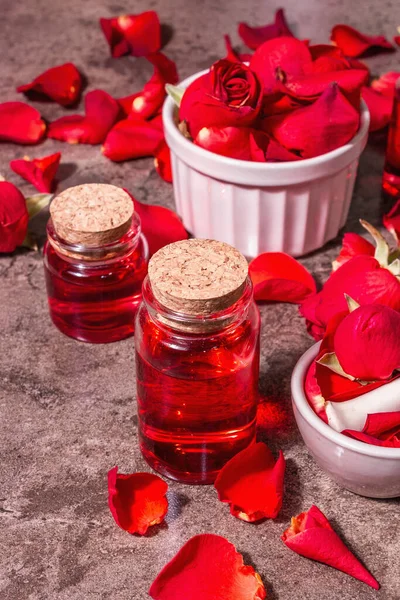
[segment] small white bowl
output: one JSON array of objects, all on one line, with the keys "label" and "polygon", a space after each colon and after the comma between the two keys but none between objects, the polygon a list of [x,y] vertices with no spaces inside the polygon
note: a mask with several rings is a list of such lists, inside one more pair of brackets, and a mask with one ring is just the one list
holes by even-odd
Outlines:
[{"label": "small white bowl", "polygon": [[[268,251],[281,251],[296,256],[304,255],[320,247],[335,237],[346,222],[356,177],[359,156],[366,145],[370,118],[367,106],[362,101],[360,129],[354,138],[346,145],[317,157],[294,162],[272,163],[260,163],[223,157],[197,146],[183,136],[177,128],[175,104],[171,98],[166,98],[163,109],[163,120],[166,140],[171,150],[174,190],[177,210],[185,226],[195,237],[216,239],[231,244],[249,258]],[[208,70],[204,70],[186,79],[178,85],[185,87]]]},{"label": "small white bowl", "polygon": [[310,453],[322,469],[337,483],[350,491],[363,496],[375,498],[391,498],[400,496],[400,449],[375,446],[355,440],[335,431],[318,417],[309,405],[304,390],[304,382],[308,368],[318,352],[320,343],[314,345],[306,352],[302,356],[295,367],[291,378],[292,404],[294,413],[297,424],[304,441]]}]

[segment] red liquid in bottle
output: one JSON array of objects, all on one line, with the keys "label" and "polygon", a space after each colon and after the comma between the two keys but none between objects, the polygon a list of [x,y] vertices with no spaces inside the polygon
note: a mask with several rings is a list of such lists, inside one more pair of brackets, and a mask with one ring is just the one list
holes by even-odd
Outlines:
[{"label": "red liquid in bottle", "polygon": [[[204,334],[188,334],[154,321],[144,305],[139,309],[136,328],[136,365],[140,442],[143,455],[154,469],[172,478],[189,483],[210,483],[229,459],[255,440],[255,421],[258,396],[259,358],[259,315],[257,307],[247,298],[247,313],[222,331]],[[148,295],[148,285],[146,280],[143,293]]]},{"label": "red liquid in bottle", "polygon": [[389,129],[385,163],[382,185],[384,192],[395,199],[400,198],[400,77],[396,83],[393,110]]}]

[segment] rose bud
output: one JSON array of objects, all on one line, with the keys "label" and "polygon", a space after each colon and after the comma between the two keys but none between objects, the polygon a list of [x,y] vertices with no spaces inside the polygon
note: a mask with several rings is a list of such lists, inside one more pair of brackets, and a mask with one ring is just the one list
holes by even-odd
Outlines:
[{"label": "rose bud", "polygon": [[181,121],[185,121],[191,136],[195,138],[202,127],[211,127],[215,126],[221,128],[231,126],[240,127],[252,125],[256,120],[260,111],[262,102],[262,86],[258,76],[245,65],[224,59],[213,64],[209,72],[195,80],[186,90],[182,99],[179,116]]}]

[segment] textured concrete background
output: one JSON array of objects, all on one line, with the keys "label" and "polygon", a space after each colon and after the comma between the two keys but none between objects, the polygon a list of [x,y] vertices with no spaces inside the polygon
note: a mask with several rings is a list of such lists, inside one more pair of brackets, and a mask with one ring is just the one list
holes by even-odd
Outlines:
[{"label": "textured concrete background", "polygon": [[[273,449],[282,448],[288,461],[285,502],[279,518],[256,526],[232,518],[226,505],[219,502],[213,487],[191,487],[170,483],[170,510],[165,524],[143,538],[133,537],[116,527],[107,508],[107,470],[117,463],[122,471],[148,470],[137,449],[133,341],[101,346],[80,344],[61,335],[48,318],[41,255],[22,251],[12,256],[0,256],[0,374],[1,388],[0,463],[0,600],[139,600],[147,597],[147,590],[160,569],[194,533],[215,532],[229,538],[261,574],[271,600],[400,599],[399,553],[399,500],[377,501],[351,495],[330,481],[308,455],[298,435],[289,408],[289,378],[296,360],[312,343],[294,305],[270,305],[262,308],[262,390],[269,402],[263,406],[260,433]],[[262,24],[270,21],[277,3],[255,0],[249,2],[212,0],[154,0],[123,3],[101,0],[36,0],[17,2],[2,0],[0,101],[19,99],[14,86],[27,82],[47,67],[73,60],[89,78],[89,89],[100,87],[119,97],[140,89],[152,70],[142,61],[131,58],[111,59],[97,18],[153,8],[158,10],[163,23],[170,25],[172,37],[165,52],[177,62],[182,77],[207,67],[224,52],[222,33],[231,33],[236,44],[236,23],[241,20]],[[102,157],[97,147],[67,145],[50,140],[28,151],[33,158],[59,150],[63,152],[60,189],[85,182],[107,182],[126,186],[139,200],[173,206],[172,187],[160,180],[149,159],[117,165]],[[279,538],[293,514],[307,509],[315,501],[383,585],[379,593],[330,568],[303,559],[286,549]],[[331,26],[341,21],[373,34],[393,35],[400,22],[398,3],[393,0],[347,2],[342,0],[286,2],[289,21],[301,38],[327,42]],[[368,147],[362,158],[348,229],[359,230],[357,220],[361,216],[379,224],[384,208],[380,200],[382,151],[378,145]],[[304,260],[320,282],[325,280],[339,245],[339,240]],[[9,171],[8,162],[27,153],[28,149],[3,143],[0,149],[0,171],[29,195],[34,189]],[[399,52],[368,59],[375,74],[399,67]],[[40,104],[44,116],[52,120],[65,112],[56,104]],[[36,230],[43,231],[44,220],[38,219]]]}]

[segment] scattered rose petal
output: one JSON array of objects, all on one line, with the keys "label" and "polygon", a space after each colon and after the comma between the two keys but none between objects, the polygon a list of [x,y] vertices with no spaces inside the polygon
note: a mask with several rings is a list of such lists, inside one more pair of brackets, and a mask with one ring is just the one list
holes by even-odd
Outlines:
[{"label": "scattered rose petal", "polygon": [[10,168],[16,173],[34,185],[39,192],[48,193],[53,190],[54,179],[61,159],[61,153],[58,152],[51,155],[31,160],[27,156],[22,159],[12,160],[10,163]]},{"label": "scattered rose petal", "polygon": [[202,534],[193,537],[184,545],[176,555],[163,569],[152,584],[149,593],[153,600],[171,600],[175,599],[200,600],[262,600],[266,598],[266,593],[260,577],[251,566],[244,565],[242,555],[237,552],[233,544],[224,538],[214,534]]},{"label": "scattered rose petal", "polygon": [[162,141],[160,145],[157,148],[155,154],[154,163],[156,170],[162,179],[168,183],[172,183],[172,174],[171,155],[170,150],[166,142]]},{"label": "scattered rose petal", "polygon": [[364,54],[368,51],[380,52],[381,51],[393,51],[394,49],[393,45],[383,36],[368,36],[347,25],[339,24],[332,29],[331,36],[332,42],[341,49],[346,56],[353,57],[358,57]]},{"label": "scattered rose petal", "polygon": [[178,83],[178,75],[175,63],[160,52],[146,57],[154,66],[154,71],[152,76],[146,84],[141,92],[132,100],[131,113],[146,119],[155,115],[161,108],[166,95],[165,86],[167,83],[174,84]]},{"label": "scattered rose petal", "polygon": [[100,25],[110,47],[112,56],[115,58],[128,54],[139,57],[148,55],[157,52],[161,46],[161,30],[158,15],[155,11],[147,11],[137,15],[124,15],[114,18],[100,18]]},{"label": "scattered rose petal", "polygon": [[126,119],[117,123],[109,132],[102,147],[102,153],[111,160],[117,162],[155,155],[157,149],[164,138],[163,132],[149,122],[143,120],[136,120]]},{"label": "scattered rose petal", "polygon": [[374,132],[383,129],[389,124],[391,116],[393,103],[393,98],[380,93],[373,88],[364,86],[362,89],[362,98],[366,103],[370,113],[370,122],[369,131]]},{"label": "scattered rose petal", "polygon": [[362,381],[388,380],[396,369],[400,369],[400,313],[387,306],[377,305],[364,305],[354,310],[344,318],[337,328],[334,338],[334,350],[341,366],[346,373]]},{"label": "scattered rose petal", "polygon": [[28,213],[24,196],[12,183],[5,181],[0,181],[0,253],[9,253],[14,251],[17,246],[21,245],[27,233],[28,221]]},{"label": "scattered rose petal", "polygon": [[349,232],[344,234],[341,251],[333,263],[333,271],[335,271],[346,262],[355,256],[361,255],[374,256],[375,250],[374,246],[367,240],[358,234]]},{"label": "scattered rose petal", "polygon": [[345,144],[351,140],[358,130],[360,118],[359,114],[341,93],[336,84],[332,84],[314,103],[306,107],[297,109],[287,115],[276,115],[263,120],[262,128],[288,150],[298,153],[304,158],[311,158],[333,150]]},{"label": "scattered rose petal", "polygon": [[394,38],[393,39],[395,44],[399,46],[400,46],[400,35],[398,36],[394,36]]},{"label": "scattered rose petal", "polygon": [[316,290],[315,282],[311,274],[297,261],[292,257],[286,254],[278,252],[276,253],[268,252],[260,255],[251,261],[249,267],[249,271],[254,287],[254,296],[257,301],[275,301],[282,302],[299,303]]},{"label": "scattered rose petal", "polygon": [[236,52],[232,45],[231,40],[229,35],[224,35],[225,44],[227,53],[225,59],[233,62],[237,62],[241,63],[246,61],[250,61],[252,54],[245,54]]},{"label": "scattered rose petal", "polygon": [[252,445],[240,452],[227,462],[218,475],[214,484],[221,501],[229,504],[231,514],[240,519],[249,522],[254,522],[266,518],[276,518],[282,506],[283,498],[283,490],[285,467],[285,460],[281,450],[276,461],[268,447],[264,443],[260,442]]},{"label": "scattered rose petal", "polygon": [[255,50],[263,43],[271,39],[286,36],[293,37],[293,35],[287,24],[284,12],[282,8],[276,11],[274,23],[259,27],[252,27],[243,22],[239,23],[238,30],[239,35],[243,41],[250,49]]},{"label": "scattered rose petal", "polygon": [[400,200],[398,200],[388,214],[384,215],[383,220],[384,225],[387,229],[396,239],[399,244],[400,242]]},{"label": "scattered rose petal", "polygon": [[371,86],[375,91],[379,92],[383,95],[388,96],[393,99],[395,92],[395,86],[396,82],[400,77],[400,72],[388,72],[380,76],[380,77],[371,81]]},{"label": "scattered rose petal", "polygon": [[127,118],[131,115],[133,102],[136,98],[140,96],[141,94],[140,92],[136,92],[136,93],[123,97],[117,99],[117,101],[125,117]]},{"label": "scattered rose petal", "polygon": [[168,502],[165,496],[168,489],[167,485],[159,476],[149,473],[118,474],[118,467],[115,467],[108,472],[108,483],[109,507],[115,521],[119,527],[132,534],[136,533],[140,535],[146,534],[148,528],[162,522],[168,510]]},{"label": "scattered rose petal", "polygon": [[48,137],[74,144],[80,143],[96,145],[102,143],[119,116],[120,108],[117,101],[104,91],[100,90],[94,90],[85,95],[85,116],[78,115],[74,115],[62,117],[49,124]]},{"label": "scattered rose petal", "polygon": [[0,141],[8,141],[25,145],[36,144],[44,137],[46,130],[46,126],[39,113],[36,109],[22,102],[5,102],[0,105]]},{"label": "scattered rose petal", "polygon": [[47,70],[34,79],[32,82],[18,87],[16,92],[23,92],[29,96],[33,93],[45,96],[63,106],[69,106],[75,103],[79,98],[82,86],[82,78],[76,66],[72,63],[66,63]]},{"label": "scattered rose petal", "polygon": [[304,557],[326,564],[343,572],[363,582],[377,590],[381,586],[346,546],[333,529],[325,515],[314,504],[308,511],[292,518],[291,526],[285,531],[281,538],[287,547]]},{"label": "scattered rose petal", "polygon": [[142,231],[146,238],[149,246],[150,257],[161,248],[174,242],[186,239],[189,237],[178,215],[171,210],[165,207],[141,203],[134,198],[127,190],[125,190],[131,197],[134,202],[135,209],[141,220],[141,225]]},{"label": "scattered rose petal", "polygon": [[390,412],[374,414],[368,414],[362,432],[351,430],[346,430],[342,431],[343,434],[358,440],[369,444],[387,447],[400,448],[400,410],[394,412]]}]

